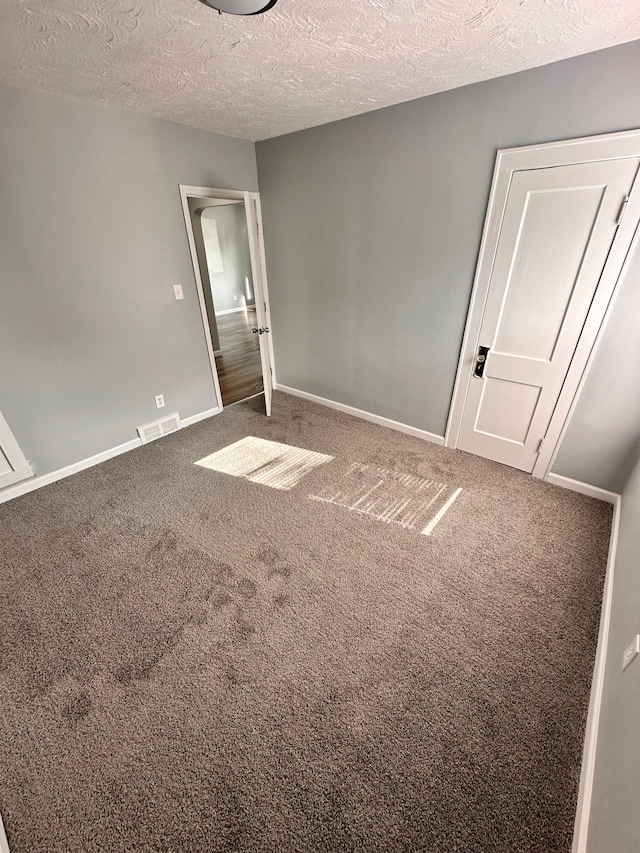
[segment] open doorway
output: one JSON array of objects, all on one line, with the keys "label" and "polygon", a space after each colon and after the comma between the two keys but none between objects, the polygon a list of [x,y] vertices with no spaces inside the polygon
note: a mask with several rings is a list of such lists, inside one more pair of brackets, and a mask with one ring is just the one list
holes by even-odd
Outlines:
[{"label": "open doorway", "polygon": [[205,292],[209,297],[207,306],[223,407],[264,392],[264,387],[258,335],[254,331],[258,326],[244,201],[234,200],[192,198],[188,200],[194,231],[200,230],[203,242],[205,270],[201,270],[203,285],[209,279]]},{"label": "open doorway", "polygon": [[189,187],[181,187],[183,207],[203,316],[203,320],[217,393],[223,407],[264,393],[266,414],[270,414],[272,380],[270,326],[263,251],[258,228],[260,213],[257,194]]}]

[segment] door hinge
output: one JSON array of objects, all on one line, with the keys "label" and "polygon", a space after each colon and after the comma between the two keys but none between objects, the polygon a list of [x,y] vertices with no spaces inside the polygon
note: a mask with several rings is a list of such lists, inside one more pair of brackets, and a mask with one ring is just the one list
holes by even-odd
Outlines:
[{"label": "door hinge", "polygon": [[616,222],[616,225],[619,226],[624,216],[629,200],[629,196],[625,196],[621,204],[621,205]]},{"label": "door hinge", "polygon": [[545,441],[545,437],[544,437],[540,439],[537,449],[536,453],[540,453]]}]

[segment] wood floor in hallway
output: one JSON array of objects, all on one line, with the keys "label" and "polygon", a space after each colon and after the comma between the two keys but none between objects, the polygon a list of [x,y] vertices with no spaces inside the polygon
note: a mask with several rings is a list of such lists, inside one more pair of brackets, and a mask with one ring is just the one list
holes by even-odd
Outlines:
[{"label": "wood floor in hallway", "polygon": [[217,316],[216,320],[219,336],[221,354],[216,356],[216,364],[222,395],[223,405],[227,406],[264,391],[258,334],[253,334],[252,329],[257,327],[257,320],[255,306],[245,310]]}]

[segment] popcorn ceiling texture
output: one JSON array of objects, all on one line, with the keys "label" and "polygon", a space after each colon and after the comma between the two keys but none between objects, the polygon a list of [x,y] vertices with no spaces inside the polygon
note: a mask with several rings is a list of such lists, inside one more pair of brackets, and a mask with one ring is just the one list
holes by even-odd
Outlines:
[{"label": "popcorn ceiling texture", "polygon": [[221,15],[195,0],[33,0],[0,0],[0,80],[69,95],[250,140],[269,138],[459,86],[545,64],[640,37],[638,3],[627,0],[321,0],[280,0],[270,12],[252,17]]}]

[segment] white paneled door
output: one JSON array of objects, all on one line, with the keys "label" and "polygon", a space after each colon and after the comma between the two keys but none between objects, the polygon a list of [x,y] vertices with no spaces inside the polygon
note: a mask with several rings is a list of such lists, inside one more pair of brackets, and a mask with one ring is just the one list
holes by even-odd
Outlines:
[{"label": "white paneled door", "polygon": [[33,472],[11,432],[7,423],[0,412],[0,489],[33,476]]},{"label": "white paneled door", "polygon": [[617,228],[624,200],[628,197],[640,163],[640,157],[516,171],[511,180],[480,329],[479,346],[468,387],[457,443],[459,448],[528,472],[533,470],[591,304]]},{"label": "white paneled door", "polygon": [[261,236],[261,218],[260,203],[257,194],[244,192],[253,282],[254,281],[257,328],[261,358],[266,415],[271,416],[273,385],[273,355],[271,339],[271,324],[267,293],[266,267],[264,256],[264,247]]}]

